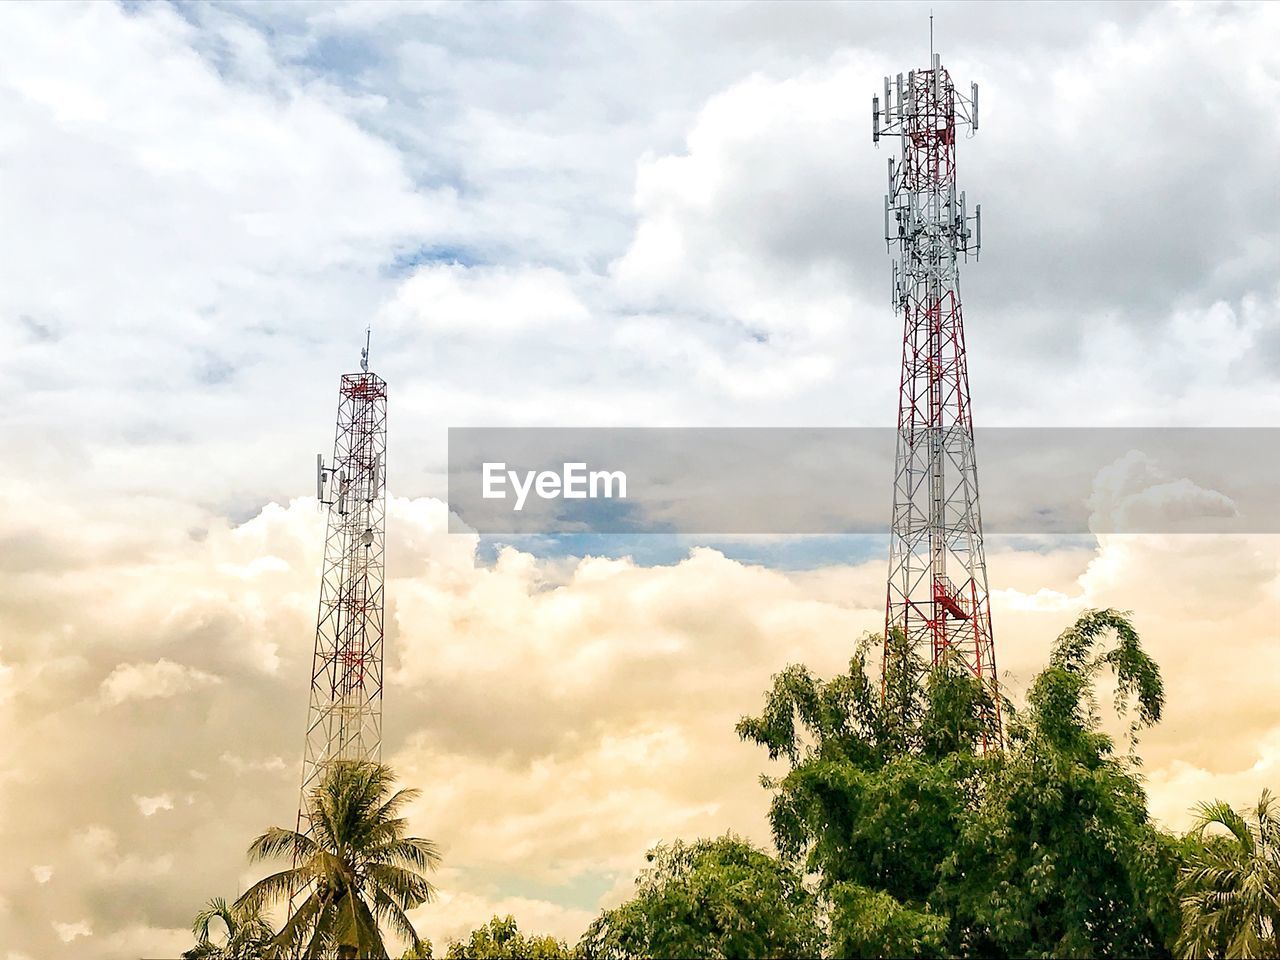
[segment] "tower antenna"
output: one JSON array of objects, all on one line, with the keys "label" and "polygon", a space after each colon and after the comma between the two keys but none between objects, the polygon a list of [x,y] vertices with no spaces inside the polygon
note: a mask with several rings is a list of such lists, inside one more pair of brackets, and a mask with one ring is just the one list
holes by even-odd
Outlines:
[{"label": "tower antenna", "polygon": [[384,623],[384,575],[387,384],[368,369],[369,331],[358,372],[341,376],[332,462],[326,466],[318,456],[317,497],[328,512],[312,666],[297,831],[309,835],[314,827],[308,803],[310,793],[335,761],[381,761]]},{"label": "tower antenna", "polygon": [[975,676],[989,695],[991,714],[984,749],[1001,744],[999,696],[978,491],[966,353],[959,285],[959,261],[979,252],[981,237],[980,204],[969,214],[965,193],[956,189],[956,126],[977,127],[977,84],[967,99],[956,90],[933,45],[931,16],[929,67],[884,79],[883,98],[873,97],[873,141],[885,135],[898,138],[901,155],[888,161],[889,191],[885,199],[885,238],[894,251],[892,301],[904,324],[893,507],[886,607],[883,677],[906,666],[897,661],[905,642],[911,657],[933,665],[950,661]]}]

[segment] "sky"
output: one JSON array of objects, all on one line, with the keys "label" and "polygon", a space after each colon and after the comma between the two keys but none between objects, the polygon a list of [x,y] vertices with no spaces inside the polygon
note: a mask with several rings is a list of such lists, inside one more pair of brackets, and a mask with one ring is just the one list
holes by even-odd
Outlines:
[{"label": "sky", "polygon": [[[901,330],[889,303],[889,261],[880,238],[886,150],[870,143],[869,103],[885,75],[925,64],[929,4],[7,4],[0,7],[0,408],[5,468],[0,475],[0,840],[0,958],[176,956],[204,899],[238,894],[260,874],[242,851],[266,826],[294,821],[324,519],[312,498],[314,453],[330,446],[338,376],[355,368],[366,325],[372,326],[372,367],[390,383],[386,759],[420,794],[411,827],[444,848],[439,901],[415,912],[420,932],[442,945],[498,912],[572,941],[600,909],[622,901],[651,843],[734,831],[767,844],[766,758],[732,733],[787,662],[833,674],[883,618],[884,542],[857,538],[710,540],[587,537],[514,543],[447,532],[445,431],[458,426],[887,426],[894,421]],[[1280,14],[1273,4],[933,4],[936,46],[959,85],[981,83],[982,128],[958,146],[961,184],[984,211],[983,258],[963,270],[973,414],[982,426],[1274,426],[1280,418],[1280,194],[1273,177],[1280,146]],[[1179,829],[1199,799],[1250,800],[1280,764],[1278,537],[1105,535],[988,539],[997,657],[1006,689],[1017,699],[1061,630],[1088,606],[1127,608],[1165,673],[1167,717],[1141,744],[1152,814]]]}]

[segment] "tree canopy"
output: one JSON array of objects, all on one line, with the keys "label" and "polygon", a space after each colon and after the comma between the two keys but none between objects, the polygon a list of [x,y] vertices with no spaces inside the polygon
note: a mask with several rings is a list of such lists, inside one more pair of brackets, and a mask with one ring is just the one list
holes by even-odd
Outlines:
[{"label": "tree canopy", "polygon": [[786,775],[767,784],[775,792],[770,811],[775,843],[783,859],[812,874],[830,917],[830,949],[834,956],[1167,956],[1177,932],[1172,891],[1179,845],[1149,822],[1143,791],[1130,758],[1115,756],[1111,739],[1103,733],[1093,689],[1098,672],[1109,668],[1116,675],[1118,707],[1137,709],[1130,735],[1158,720],[1164,697],[1158,667],[1145,653],[1128,616],[1112,609],[1088,612],[1056,640],[1049,664],[1033,683],[1024,715],[1000,705],[1009,722],[1006,749],[984,753],[980,746],[995,739],[992,705],[982,685],[947,660],[927,668],[914,659],[901,636],[892,635],[883,695],[867,674],[865,642],[850,663],[848,672],[825,682],[794,665],[777,676],[760,715],[741,720],[737,732],[790,764]]},{"label": "tree canopy", "polygon": [[1280,805],[1268,789],[1263,791],[1255,807],[1243,815],[1221,800],[1200,804],[1191,840],[1192,848],[1178,885],[1182,924],[1178,943],[1179,955],[1186,958],[1207,957],[1242,958],[1280,956]]},{"label": "tree canopy", "polygon": [[418,794],[414,790],[393,790],[394,774],[381,764],[342,761],[333,763],[307,799],[311,830],[305,833],[278,827],[270,828],[250,845],[249,854],[254,861],[290,857],[295,865],[258,881],[236,901],[237,910],[255,911],[270,903],[291,902],[292,910],[271,944],[274,951],[290,956],[387,957],[382,931],[385,926],[414,946],[419,939],[405,912],[433,899],[435,891],[426,875],[435,869],[440,857],[433,841],[404,836],[407,825],[402,808]]},{"label": "tree canopy", "polygon": [[191,927],[197,943],[182,954],[183,960],[256,960],[269,950],[275,932],[257,908],[235,910],[220,896],[209,900],[205,907],[198,912]]},{"label": "tree canopy", "polygon": [[526,935],[520,931],[514,918],[510,915],[503,917],[494,917],[485,925],[473,931],[466,940],[453,942],[445,954],[446,960],[570,960],[573,954],[564,942],[549,936]]},{"label": "tree canopy", "polygon": [[629,957],[672,958],[735,958],[816,957],[822,940],[813,898],[798,872],[733,835],[716,839],[657,846],[648,855],[649,867],[638,877],[636,896],[616,909],[604,912],[587,931],[578,948],[588,960],[616,960]]}]

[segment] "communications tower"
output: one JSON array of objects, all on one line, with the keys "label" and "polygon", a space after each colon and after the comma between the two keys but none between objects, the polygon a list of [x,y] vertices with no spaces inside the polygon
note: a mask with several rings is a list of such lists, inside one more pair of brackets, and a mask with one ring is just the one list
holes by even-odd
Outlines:
[{"label": "communications tower", "polygon": [[381,751],[384,621],[384,541],[387,390],[385,381],[368,370],[369,337],[361,354],[361,372],[341,376],[335,442],[330,463],[317,454],[317,499],[328,511],[314,651],[299,810],[299,831],[306,833],[312,829],[306,799],[328,764],[337,760],[379,761]]},{"label": "communications tower", "polygon": [[938,54],[931,53],[930,68],[884,78],[883,96],[873,96],[872,141],[891,136],[899,142],[898,156],[888,159],[889,191],[885,199],[885,238],[893,253],[892,300],[904,323],[889,570],[887,588],[884,669],[889,667],[891,631],[899,630],[927,665],[948,657],[980,679],[995,705],[994,729],[999,730],[999,700],[983,542],[959,282],[960,259],[979,253],[981,238],[980,204],[970,214],[964,191],[956,191],[956,131],[978,129],[978,86],[972,83],[968,98],[958,93]]}]

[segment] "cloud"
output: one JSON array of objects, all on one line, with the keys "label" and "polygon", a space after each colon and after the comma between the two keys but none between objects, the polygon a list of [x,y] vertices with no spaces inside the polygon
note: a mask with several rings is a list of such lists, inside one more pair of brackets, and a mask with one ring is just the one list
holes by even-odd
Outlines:
[{"label": "cloud", "polygon": [[146,817],[150,817],[160,811],[173,809],[173,799],[168,793],[155,796],[134,796],[134,801],[140,813]]},{"label": "cloud", "polygon": [[470,267],[457,264],[438,263],[423,267],[402,285],[384,315],[392,326],[411,325],[432,333],[456,333],[471,337],[483,337],[555,327],[562,330],[579,327],[589,319],[588,311],[578,298],[568,277],[558,271],[546,268]]},{"label": "cloud", "polygon": [[120,847],[120,835],[116,830],[99,823],[93,823],[71,835],[68,847],[82,865],[87,865],[99,879],[116,883],[134,883],[147,881],[171,873],[175,858],[168,853],[149,859],[133,852],[121,852]]},{"label": "cloud", "polygon": [[1280,769],[1280,727],[1271,730],[1244,750],[1234,751],[1236,759],[1224,764],[1206,756],[1196,762],[1174,759],[1165,767],[1151,773],[1149,787],[1152,797],[1152,813],[1162,819],[1185,822],[1190,814],[1185,798],[1194,797],[1201,801],[1224,799],[1239,809],[1252,805],[1263,789],[1274,789]]},{"label": "cloud", "polygon": [[[247,773],[262,772],[273,772],[285,770],[288,766],[281,756],[273,756],[260,760],[247,760],[230,752],[226,752],[221,755],[220,760],[231,768],[236,776],[241,776]],[[207,779],[207,777],[199,777],[196,779]]]},{"label": "cloud", "polygon": [[[883,425],[895,412],[901,324],[887,306],[888,262],[878,237],[885,153],[870,147],[865,110],[882,74],[914,63],[921,45],[895,6],[374,6],[170,7],[87,4],[71,8],[9,7],[0,36],[1,202],[23,229],[0,240],[12,280],[0,290],[0,387],[9,438],[0,529],[9,587],[0,606],[0,837],[10,860],[52,873],[0,877],[0,940],[34,957],[175,955],[194,911],[209,895],[233,896],[255,878],[240,852],[265,826],[294,817],[324,519],[306,494],[315,451],[330,441],[337,372],[354,367],[365,324],[374,319],[373,361],[392,386],[386,754],[422,793],[412,827],[446,846],[442,903],[419,912],[425,934],[447,940],[498,910],[571,938],[598,907],[623,896],[650,842],[735,830],[765,840],[764,758],[731,733],[784,663],[801,660],[830,675],[882,616],[883,559],[791,573],[700,548],[664,565],[508,550],[477,566],[477,538],[447,534],[442,504],[445,427],[494,424]],[[1271,7],[1062,5],[1017,11],[976,6],[939,13],[939,35],[956,78],[983,83],[984,130],[959,146],[964,187],[985,206],[987,250],[964,274],[975,418],[982,424],[1271,424],[1280,412],[1274,362],[1277,346],[1274,19]],[[1051,638],[1087,605],[1130,607],[1165,672],[1169,712],[1144,743],[1153,810],[1176,826],[1209,789],[1241,804],[1271,772],[1279,594],[1274,537],[1100,537],[1096,543],[988,544],[1001,675],[1016,694],[1044,661]],[[1138,475],[1103,507],[1202,508],[1203,492]]]},{"label": "cloud", "polygon": [[1088,504],[1091,511],[1089,528],[1097,531],[1182,529],[1180,522],[1205,517],[1235,517],[1238,512],[1232,500],[1221,492],[1205,488],[1186,477],[1174,478],[1147,454],[1134,450],[1103,468],[1096,475]]},{"label": "cloud", "polygon": [[78,921],[76,922],[54,922],[53,927],[59,939],[64,943],[70,943],[79,938],[87,938],[92,936],[92,927],[88,921]]},{"label": "cloud", "polygon": [[[305,490],[307,457],[328,438],[334,371],[354,365],[364,325],[375,318],[374,363],[393,382],[397,428],[421,440],[396,450],[406,494],[443,493],[443,424],[886,424],[895,411],[900,328],[886,301],[888,262],[877,234],[886,155],[870,146],[864,106],[881,75],[918,51],[887,10],[620,12],[575,7],[530,23],[481,10],[369,17],[340,6],[305,15],[282,9],[87,6],[59,19],[33,7],[10,18],[0,106],[13,129],[8,203],[33,228],[4,252],[24,281],[0,293],[0,371],[12,386],[17,476],[33,478],[61,503],[94,496],[105,520],[138,525],[134,496],[145,487],[152,516],[197,504],[238,518]],[[1268,8],[1144,12],[1085,7],[1020,13],[1015,48],[1003,19],[974,8],[945,28],[955,74],[983,81],[989,114],[978,139],[961,144],[963,177],[990,217],[988,257],[964,269],[978,422],[1270,422],[1280,410],[1266,357],[1276,332],[1275,211],[1269,209],[1270,86],[1261,67],[1236,83],[1234,62],[1267,63]],[[1224,179],[1218,161],[1233,135],[1235,110],[1259,118]],[[1193,87],[1198,122],[1167,122],[1167,90]],[[1029,140],[1018,118],[1043,114],[1054,119]],[[1131,110],[1104,109],[1115,89],[1129,90]]]},{"label": "cloud", "polygon": [[110,705],[117,706],[129,700],[161,699],[175,696],[222,682],[221,678],[197,669],[162,659],[153,663],[120,664],[102,681],[101,688],[103,699]]},{"label": "cloud", "polygon": [[[767,795],[756,779],[771,764],[732,733],[735,720],[758,705],[774,671],[797,660],[828,676],[842,667],[862,631],[877,629],[882,618],[883,560],[789,572],[735,561],[714,550],[694,547],[681,561],[653,566],[607,557],[542,558],[507,547],[490,566],[476,565],[477,537],[449,533],[440,501],[391,499],[388,526],[388,643],[385,757],[421,795],[410,810],[412,830],[443,845],[442,901],[417,913],[424,933],[439,942],[463,934],[492,911],[515,913],[523,926],[572,938],[598,908],[623,897],[647,847],[658,841],[735,831],[767,843]],[[257,877],[238,852],[269,823],[290,823],[296,804],[316,568],[299,554],[320,549],[314,506],[304,498],[233,525],[212,524],[202,540],[176,540],[130,576],[163,579],[124,608],[96,605],[129,625],[125,631],[98,612],[96,640],[86,647],[79,629],[61,641],[110,664],[113,645],[195,653],[235,675],[183,695],[131,701],[138,714],[100,710],[100,685],[84,686],[54,714],[37,713],[44,691],[68,686],[57,674],[33,676],[9,707],[42,745],[11,759],[15,778],[0,785],[8,809],[29,826],[20,835],[0,824],[11,854],[56,870],[58,884],[0,887],[28,915],[60,922],[80,909],[107,955],[126,955],[111,945],[128,931],[134,953],[161,950],[210,894],[232,895]],[[1251,773],[1277,733],[1268,711],[1278,597],[1275,538],[1185,537],[1102,537],[1097,545],[1010,551],[997,538],[988,547],[1001,675],[1015,698],[1046,660],[1050,639],[1086,606],[1135,608],[1140,629],[1165,671],[1169,702],[1165,721],[1143,740],[1153,808],[1177,826],[1211,781],[1240,803],[1266,771]],[[96,570],[84,584],[68,578],[40,582],[44,607],[94,606],[89,590],[110,590],[120,573]],[[280,669],[265,673],[242,654],[263,642],[262,630],[278,631]],[[256,555],[286,559],[262,584],[235,575]],[[1204,659],[1205,636],[1230,636],[1233,659]],[[24,934],[15,944],[49,955],[48,942]],[[250,622],[232,614],[247,603],[259,608]],[[105,744],[129,743],[127,760]],[[167,785],[157,793],[139,792],[139,784]],[[1257,667],[1241,675],[1236,656]],[[176,629],[194,615],[199,630]],[[49,794],[67,798],[50,810]]]}]

